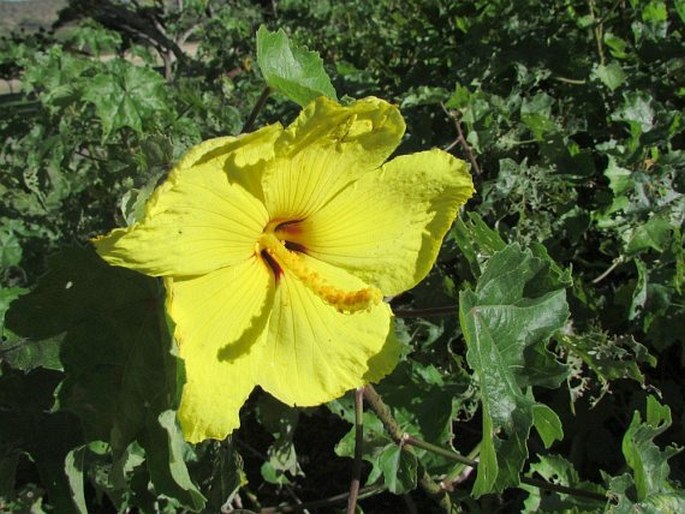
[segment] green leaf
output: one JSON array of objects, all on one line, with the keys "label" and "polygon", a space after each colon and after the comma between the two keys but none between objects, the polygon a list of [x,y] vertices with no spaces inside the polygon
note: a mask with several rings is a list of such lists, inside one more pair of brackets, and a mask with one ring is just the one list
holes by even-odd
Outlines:
[{"label": "green leaf", "polygon": [[0,348],[0,356],[11,366],[16,369],[24,371],[30,371],[37,368],[42,368],[60,371],[64,369],[60,359],[60,350],[64,336],[60,335],[40,340],[30,340],[9,332],[6,336],[7,340]]},{"label": "green leaf", "polygon": [[650,396],[647,399],[647,410],[645,423],[642,420],[639,411],[635,411],[632,421],[623,438],[622,450],[628,466],[632,469],[637,495],[637,500],[642,501],[653,494],[670,493],[673,489],[668,480],[670,473],[670,468],[667,461],[681,450],[671,446],[662,451],[653,441],[658,436],[667,430],[671,424],[671,412],[669,406],[661,405],[654,397]]},{"label": "green leaf", "polygon": [[483,410],[483,435],[481,450],[481,461],[473,491],[476,496],[518,485],[520,472],[527,457],[526,441],[531,427],[535,425],[546,445],[562,436],[561,424],[551,410],[536,403],[529,388],[532,384],[557,387],[567,376],[567,370],[544,348],[551,335],[564,326],[569,313],[564,290],[551,270],[550,261],[538,257],[514,244],[495,254],[488,262],[474,292],[467,289],[460,294],[460,323],[468,346],[467,361],[476,372],[479,380]]},{"label": "green leaf", "polygon": [[261,472],[264,479],[271,483],[278,484],[289,484],[291,478],[304,475],[297,460],[297,456],[293,440],[298,422],[299,414],[298,410],[287,406],[269,396],[263,396],[259,398],[258,409],[259,419],[264,428],[276,438],[267,451],[268,460],[261,465]]},{"label": "green leaf", "polygon": [[161,75],[150,69],[134,65],[122,59],[113,59],[106,64],[106,71],[97,74],[85,84],[83,98],[95,105],[97,115],[101,121],[103,129],[103,139],[107,139],[110,133],[124,127],[128,127],[141,134],[144,128],[157,113],[165,111],[168,107],[166,101],[166,83]]},{"label": "green leaf", "polygon": [[674,6],[677,13],[680,18],[681,22],[685,25],[685,0],[675,0],[674,2]]},{"label": "green leaf", "polygon": [[404,494],[416,488],[417,482],[417,474],[418,462],[416,456],[412,453],[408,452],[393,444],[385,447],[378,458],[379,466],[383,473],[385,483],[389,491],[395,494]]},{"label": "green leaf", "polygon": [[317,53],[290,43],[289,38],[281,28],[276,32],[271,32],[261,25],[257,33],[257,62],[268,86],[279,92],[303,107],[319,96],[325,96],[337,100],[336,92],[323,66],[323,62]]},{"label": "green leaf", "polygon": [[0,336],[4,335],[4,325],[5,315],[12,302],[22,295],[28,292],[28,289],[17,287],[13,287],[5,288],[0,286]]},{"label": "green leaf", "polygon": [[[388,435],[380,419],[372,412],[366,411],[363,416],[363,431],[362,458],[371,464],[372,468],[367,480],[367,484],[372,484],[382,478],[384,482],[393,493],[401,494],[416,487],[418,462],[415,453],[400,449]],[[349,396],[329,403],[328,407],[334,412],[351,423],[354,423],[354,409],[353,402]],[[353,457],[355,450],[355,426],[339,441],[335,448],[336,454],[340,456]]]},{"label": "green leaf", "polygon": [[655,115],[652,97],[644,92],[633,92],[625,94],[622,106],[611,115],[612,120],[628,123],[637,134],[648,132],[654,127]]},{"label": "green leaf", "polygon": [[181,437],[165,413],[176,407],[178,362],[171,354],[172,344],[164,311],[164,295],[157,280],[126,269],[109,266],[90,248],[71,247],[48,259],[48,272],[33,291],[15,301],[7,314],[7,326],[17,334],[31,340],[40,340],[64,334],[60,356],[64,367],[65,378],[59,390],[59,405],[62,410],[72,412],[80,418],[87,441],[101,440],[110,442],[114,461],[120,459],[132,442],[138,440],[145,449],[151,480],[158,494],[168,494],[190,508],[202,506],[201,494],[184,478],[185,463],[180,454]]},{"label": "green leaf", "polygon": [[[607,503],[597,500],[589,499],[581,496],[559,493],[551,491],[545,491],[540,488],[522,484],[521,488],[527,491],[529,495],[524,503],[525,507],[523,513],[557,512],[594,513],[598,512]],[[539,461],[530,465],[530,470],[526,475],[531,476],[538,475],[550,483],[557,484],[579,490],[602,494],[603,490],[599,485],[580,480],[577,472],[571,463],[562,456],[554,455],[538,455]]]},{"label": "green leaf", "polygon": [[451,234],[465,258],[468,262],[474,277],[479,277],[482,272],[482,266],[484,262],[496,252],[504,249],[506,245],[499,232],[488,227],[479,215],[474,212],[468,212],[465,217],[459,217],[454,224]]},{"label": "green leaf", "polygon": [[[611,381],[622,379],[632,379],[644,385],[645,377],[640,369],[640,365],[656,366],[657,359],[651,355],[646,347],[628,336],[616,336],[610,337],[606,332],[596,330],[578,334],[564,334],[559,340],[568,348],[569,352],[578,358],[596,375],[602,386],[597,398],[589,400],[591,404],[595,404],[609,389]],[[586,393],[581,387],[585,380],[580,376],[583,370],[578,370],[577,374],[581,389],[576,393],[572,392],[572,396],[579,397]]]},{"label": "green leaf", "polygon": [[184,456],[190,451],[190,446],[184,441],[182,433],[176,419],[176,412],[172,410],[166,410],[155,417],[151,415],[147,418],[146,431],[141,434],[141,445],[146,449],[146,457],[151,479],[157,493],[167,495],[194,510],[199,510],[205,505],[205,498],[195,484],[191,480]]},{"label": "green leaf", "polygon": [[631,171],[617,165],[616,160],[613,156],[609,156],[609,162],[604,174],[609,179],[609,187],[616,198],[630,192],[634,188],[634,184]]},{"label": "green leaf", "polygon": [[665,216],[657,214],[651,217],[647,222],[636,227],[628,231],[624,234],[623,238],[626,243],[626,255],[631,256],[643,252],[651,248],[657,252],[661,253],[666,249],[671,242],[673,229],[669,221]]},{"label": "green leaf", "polygon": [[595,76],[612,91],[613,91],[622,85],[625,80],[625,74],[619,63],[613,62],[607,65],[600,64],[593,71]]},{"label": "green leaf", "polygon": [[67,477],[72,494],[73,501],[79,514],[87,514],[88,512],[85,498],[84,487],[84,459],[86,450],[85,446],[80,446],[70,451],[67,455],[65,461],[65,473]]},{"label": "green leaf", "polygon": [[647,299],[648,277],[648,272],[646,264],[637,257],[634,261],[638,274],[628,314],[628,319],[631,320],[635,319],[643,310]]},{"label": "green leaf", "polygon": [[459,381],[459,377],[443,376],[433,364],[424,365],[411,359],[400,363],[390,376],[385,379],[377,386],[377,390],[391,410],[403,431],[421,439],[439,445],[449,444],[452,438],[452,424],[454,412],[454,400],[464,394],[468,387],[465,379]]},{"label": "green leaf", "polygon": [[544,444],[545,448],[549,448],[555,440],[563,440],[563,431],[560,419],[554,411],[546,405],[537,403],[532,406],[533,424],[538,432]]},{"label": "green leaf", "polygon": [[16,235],[10,228],[3,225],[0,228],[0,269],[18,265],[21,261],[22,255],[22,248]]},{"label": "green leaf", "polygon": [[554,99],[545,93],[539,93],[533,97],[524,99],[521,105],[521,120],[531,131],[535,139],[540,140],[547,134],[556,130],[556,125],[552,117],[551,110]]}]

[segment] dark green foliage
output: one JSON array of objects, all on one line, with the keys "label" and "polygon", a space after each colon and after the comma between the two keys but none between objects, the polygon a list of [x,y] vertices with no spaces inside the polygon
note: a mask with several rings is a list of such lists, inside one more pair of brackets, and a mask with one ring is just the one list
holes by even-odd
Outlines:
[{"label": "dark green foliage", "polygon": [[[0,40],[0,78],[21,80],[21,93],[0,98],[0,417],[0,510],[9,512],[164,511],[219,510],[241,504],[251,509],[327,498],[347,491],[354,445],[354,408],[351,394],[320,409],[291,409],[257,392],[243,410],[243,428],[227,441],[186,446],[178,432],[174,411],[183,377],[164,316],[162,287],[153,279],[105,265],[88,249],[72,245],[117,226],[134,223],[153,188],[186,149],[205,138],[239,133],[266,84],[282,93],[271,98],[256,122],[289,122],[312,94],[345,97],[382,96],[400,105],[409,127],[399,154],[438,145],[471,162],[478,194],[452,228],[433,273],[413,290],[393,300],[397,331],[406,346],[402,363],[376,387],[403,431],[416,438],[481,460],[477,471],[425,449],[400,450],[374,412],[364,412],[363,480],[376,496],[360,502],[366,513],[403,512],[402,493],[418,512],[441,512],[419,487],[424,473],[443,484],[454,504],[473,512],[678,512],[684,510],[682,446],[685,390],[683,386],[685,127],[685,6],[681,0],[493,1],[430,0],[334,1],[327,0],[142,2],[74,0],[63,13],[58,32],[7,35]],[[526,478],[539,479],[588,492],[600,498],[538,490]]]}]

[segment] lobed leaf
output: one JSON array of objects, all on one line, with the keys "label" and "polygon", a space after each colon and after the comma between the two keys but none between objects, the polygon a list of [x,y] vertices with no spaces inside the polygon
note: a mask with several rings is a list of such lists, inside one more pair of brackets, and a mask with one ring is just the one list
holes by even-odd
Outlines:
[{"label": "lobed leaf", "polygon": [[474,291],[466,290],[460,294],[460,323],[468,346],[467,361],[477,374],[480,386],[483,411],[483,434],[480,465],[473,491],[476,496],[518,485],[520,472],[527,457],[527,440],[531,426],[535,426],[547,446],[564,435],[557,415],[550,408],[536,402],[529,386],[538,385],[557,387],[567,376],[567,369],[557,362],[544,347],[551,336],[563,327],[569,314],[562,282],[548,260],[538,257],[514,244],[494,254],[487,263]]}]

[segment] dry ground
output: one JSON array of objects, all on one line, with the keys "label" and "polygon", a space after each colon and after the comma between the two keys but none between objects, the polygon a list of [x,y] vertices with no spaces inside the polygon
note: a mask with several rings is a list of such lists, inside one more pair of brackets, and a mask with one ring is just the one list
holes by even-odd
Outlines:
[{"label": "dry ground", "polygon": [[0,35],[6,35],[15,30],[37,31],[41,28],[49,29],[53,22],[56,21],[58,11],[66,5],[67,0],[26,0],[16,1],[0,0]]}]

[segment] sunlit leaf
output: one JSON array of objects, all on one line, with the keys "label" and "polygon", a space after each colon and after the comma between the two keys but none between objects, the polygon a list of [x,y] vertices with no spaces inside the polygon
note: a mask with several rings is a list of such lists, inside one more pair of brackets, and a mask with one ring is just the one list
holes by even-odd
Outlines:
[{"label": "sunlit leaf", "polygon": [[671,426],[671,411],[669,407],[661,404],[651,395],[647,399],[647,407],[646,418],[643,423],[640,413],[636,410],[630,425],[623,438],[622,450],[627,463],[633,472],[638,501],[642,501],[652,494],[672,492],[672,487],[669,483],[670,468],[667,461],[681,450],[671,446],[662,451],[654,442],[654,438],[666,431]]},{"label": "sunlit leaf", "polygon": [[95,105],[97,114],[101,121],[103,129],[103,139],[107,138],[111,132],[127,126],[140,134],[143,130],[144,125],[159,112],[167,109],[166,100],[165,81],[161,75],[147,68],[137,66],[120,59],[113,59],[107,63],[106,71],[99,73],[87,82],[84,88],[83,98]]},{"label": "sunlit leaf", "polygon": [[336,93],[323,67],[323,62],[317,53],[291,43],[285,32],[281,29],[276,32],[270,32],[262,25],[257,32],[257,61],[263,76],[270,87],[303,106],[319,96],[325,96],[336,99]]},{"label": "sunlit leaf", "polygon": [[550,272],[550,264],[515,245],[509,245],[489,260],[474,291],[467,290],[460,293],[460,322],[468,346],[467,361],[476,372],[480,385],[483,410],[483,435],[481,450],[481,461],[473,491],[475,495],[501,490],[506,487],[518,484],[520,472],[527,457],[527,440],[530,428],[535,425],[547,445],[563,434],[558,416],[550,409],[536,402],[528,386],[542,383],[551,386],[562,381],[568,372],[545,350],[545,345],[554,332],[562,328],[569,314],[564,291],[554,280],[544,280]]}]

